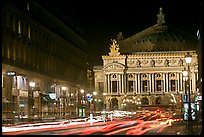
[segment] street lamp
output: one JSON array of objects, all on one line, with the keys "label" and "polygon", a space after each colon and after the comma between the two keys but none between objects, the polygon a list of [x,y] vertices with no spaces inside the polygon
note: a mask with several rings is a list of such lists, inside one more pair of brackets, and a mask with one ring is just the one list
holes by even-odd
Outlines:
[{"label": "street lamp", "polygon": [[191,109],[191,99],[190,95],[191,97],[190,88],[190,66],[192,61],[192,57],[188,51],[187,54],[185,56],[185,61],[187,65],[187,75],[186,79],[187,85],[186,89],[187,88],[186,90],[188,91],[188,133],[191,134],[193,133],[192,128],[192,124],[191,126],[192,122]]},{"label": "street lamp", "polygon": [[65,93],[67,89],[67,87],[63,86],[61,88],[63,93],[61,94],[63,95],[62,104],[60,100],[60,114],[63,118],[63,116],[66,117],[66,112],[65,99],[64,97],[66,93]]},{"label": "street lamp", "polygon": [[81,96],[81,101],[80,102],[81,106],[81,110],[82,114],[81,112],[83,118],[84,114],[84,112],[83,114],[84,108],[83,106],[84,102],[84,94],[83,96],[84,92],[84,89],[81,89],[80,91],[82,95]]},{"label": "street lamp", "polygon": [[29,84],[31,88],[34,88],[35,86],[35,82],[30,82]]}]

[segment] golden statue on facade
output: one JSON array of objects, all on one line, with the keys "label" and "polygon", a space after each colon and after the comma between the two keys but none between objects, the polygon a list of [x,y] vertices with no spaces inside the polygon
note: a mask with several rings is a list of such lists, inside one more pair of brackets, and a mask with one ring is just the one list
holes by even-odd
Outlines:
[{"label": "golden statue on facade", "polygon": [[115,39],[111,39],[112,43],[111,45],[110,43],[110,50],[109,55],[120,55],[119,49],[119,45]]}]

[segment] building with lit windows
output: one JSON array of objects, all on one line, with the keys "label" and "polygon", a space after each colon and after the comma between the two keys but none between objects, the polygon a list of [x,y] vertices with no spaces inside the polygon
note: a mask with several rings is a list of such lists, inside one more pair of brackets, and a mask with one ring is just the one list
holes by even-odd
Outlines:
[{"label": "building with lit windows", "polygon": [[122,33],[119,33],[115,39],[111,39],[110,50],[109,55],[102,55],[103,62],[103,66],[94,66],[95,89],[101,96],[104,100],[104,109],[109,110],[117,109],[122,110],[135,110],[142,107],[155,106],[168,107],[182,109],[182,97],[186,94],[186,85],[183,76],[183,70],[188,66],[185,62],[185,55],[189,52],[192,57],[192,61],[190,67],[191,74],[190,75],[190,88],[192,96],[191,95],[192,102],[197,94],[198,68],[198,57],[196,49],[197,45],[197,40],[192,36],[184,32],[174,28],[165,23],[164,14],[161,7],[157,16],[157,23],[154,25],[128,38],[123,38]]},{"label": "building with lit windows", "polygon": [[12,123],[16,121],[31,120],[46,118],[63,118],[78,115],[80,95],[80,90],[85,88],[87,83],[87,70],[86,65],[87,61],[86,42],[82,35],[81,31],[78,26],[75,30],[70,27],[45,8],[40,4],[34,1],[26,2],[12,1],[14,2],[4,2],[2,6],[2,119],[3,123]]}]

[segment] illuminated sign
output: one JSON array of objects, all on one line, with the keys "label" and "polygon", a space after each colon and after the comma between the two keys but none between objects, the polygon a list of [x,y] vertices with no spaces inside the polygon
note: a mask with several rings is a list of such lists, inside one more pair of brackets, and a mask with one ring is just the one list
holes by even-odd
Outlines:
[{"label": "illuminated sign", "polygon": [[[196,114],[195,116],[196,111],[196,107],[195,103],[191,103],[191,114],[192,120],[195,120],[196,118]],[[188,106],[189,104],[188,103],[184,103],[184,120],[188,120]]]},{"label": "illuminated sign", "polygon": [[195,99],[195,101],[201,101],[202,100],[202,96],[196,96]]},{"label": "illuminated sign", "polygon": [[9,71],[5,74],[8,76],[16,76],[16,72],[14,71]]},{"label": "illuminated sign", "polygon": [[90,95],[87,97],[87,98],[90,103],[92,99]]},{"label": "illuminated sign", "polygon": [[49,93],[49,97],[52,99],[56,99],[56,93]]},{"label": "illuminated sign", "polygon": [[188,102],[188,95],[184,95],[183,98],[183,102]]}]

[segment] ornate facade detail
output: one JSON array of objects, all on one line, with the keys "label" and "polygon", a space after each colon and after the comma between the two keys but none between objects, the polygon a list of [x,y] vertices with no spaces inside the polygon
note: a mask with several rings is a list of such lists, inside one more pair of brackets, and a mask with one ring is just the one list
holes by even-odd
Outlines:
[{"label": "ornate facade detail", "polygon": [[164,66],[167,67],[169,66],[169,60],[166,59],[164,62]]},{"label": "ornate facade detail", "polygon": [[159,60],[159,59],[155,61],[156,63],[161,64],[162,62],[162,60]]},{"label": "ornate facade detail", "polygon": [[140,60],[137,60],[136,63],[136,67],[141,67],[141,63]]},{"label": "ornate facade detail", "polygon": [[114,64],[110,65],[109,65],[104,68],[106,69],[122,69],[124,68],[120,65]]},{"label": "ornate facade detail", "polygon": [[133,66],[134,65],[134,61],[132,60],[128,60],[130,61],[127,61],[128,66]]},{"label": "ornate facade detail", "polygon": [[103,75],[98,75],[94,77],[97,77],[97,79],[103,79],[104,78]]},{"label": "ornate facade detail", "polygon": [[152,59],[150,62],[150,66],[153,67],[155,67],[155,61]]},{"label": "ornate facade detail", "polygon": [[183,66],[183,60],[181,59],[179,59],[178,64],[180,67]]},{"label": "ornate facade detail", "polygon": [[147,64],[148,62],[148,60],[142,60],[142,64]]},{"label": "ornate facade detail", "polygon": [[119,45],[115,39],[111,39],[112,43],[110,46],[111,46],[110,49],[109,55],[112,56],[116,56],[120,55],[119,49]]},{"label": "ornate facade detail", "polygon": [[171,63],[173,64],[177,62],[176,61],[175,59],[171,59],[170,62]]}]

